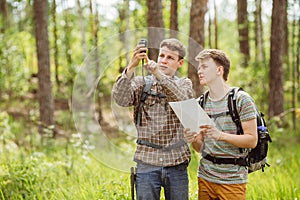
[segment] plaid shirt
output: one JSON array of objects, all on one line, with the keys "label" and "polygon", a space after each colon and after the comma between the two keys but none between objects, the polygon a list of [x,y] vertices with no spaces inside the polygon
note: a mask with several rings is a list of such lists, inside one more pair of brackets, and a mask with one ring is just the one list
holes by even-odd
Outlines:
[{"label": "plaid shirt", "polygon": [[[144,80],[146,81],[153,81],[151,91],[165,94],[167,98],[160,98],[156,96],[149,95],[144,104],[142,111],[141,126],[136,126],[139,139],[158,145],[165,147],[175,144],[184,139],[183,132],[183,127],[176,115],[171,108],[168,102],[185,100],[193,97],[192,83],[190,79],[186,78],[169,77],[165,76],[159,81],[153,76],[148,76],[145,79],[141,76],[134,76],[130,78],[127,77],[125,69],[121,76],[117,80],[113,88],[113,97],[117,104],[125,107],[134,106],[134,118],[136,123],[136,118],[141,95],[143,91]],[[134,159],[136,162],[140,162],[151,165],[158,166],[172,166],[180,164],[187,160],[189,161],[191,154],[188,145],[186,144],[174,149],[168,150],[153,148],[146,145],[142,145],[138,144],[135,152]]]}]

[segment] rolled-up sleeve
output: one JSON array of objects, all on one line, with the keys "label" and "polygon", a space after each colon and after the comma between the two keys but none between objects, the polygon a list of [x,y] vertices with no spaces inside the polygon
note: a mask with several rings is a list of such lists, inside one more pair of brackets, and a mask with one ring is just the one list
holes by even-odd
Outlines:
[{"label": "rolled-up sleeve", "polygon": [[186,78],[176,79],[178,80],[171,79],[167,77],[163,77],[159,82],[160,85],[162,86],[165,93],[168,99],[168,101],[180,101],[189,99],[194,97],[194,92],[192,86],[192,82],[190,79]]},{"label": "rolled-up sleeve", "polygon": [[133,105],[134,99],[134,92],[132,88],[132,84],[131,81],[132,77],[128,78],[126,74],[126,69],[125,69],[122,74],[118,77],[113,87],[112,94],[113,98],[117,104],[121,106],[126,107]]}]

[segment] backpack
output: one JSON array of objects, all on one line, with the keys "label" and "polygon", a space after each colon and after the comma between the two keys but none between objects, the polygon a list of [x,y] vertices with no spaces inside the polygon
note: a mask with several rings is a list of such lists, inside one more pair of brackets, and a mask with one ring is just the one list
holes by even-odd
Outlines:
[{"label": "backpack", "polygon": [[[255,148],[251,149],[247,156],[243,158],[248,167],[248,173],[256,171],[260,169],[264,172],[265,166],[271,166],[267,162],[268,142],[272,142],[266,123],[264,119],[264,114],[256,108],[257,132],[258,136],[258,140],[257,144]],[[228,97],[228,105],[229,113],[227,113],[231,115],[232,120],[235,124],[237,128],[237,134],[239,135],[243,134],[243,130],[241,124],[240,117],[237,108],[237,93],[244,90],[241,88],[235,87],[230,90]],[[203,109],[208,95],[208,91],[207,91],[199,97],[199,103]],[[240,152],[242,152],[242,148],[240,148]]]}]

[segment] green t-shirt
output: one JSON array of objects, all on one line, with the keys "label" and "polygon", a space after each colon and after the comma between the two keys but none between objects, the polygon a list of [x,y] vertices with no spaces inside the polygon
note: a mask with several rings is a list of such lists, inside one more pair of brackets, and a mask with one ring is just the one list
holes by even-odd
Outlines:
[{"label": "green t-shirt", "polygon": [[[247,182],[248,169],[244,166],[235,165],[227,164],[215,164],[203,158],[200,161],[198,172],[198,176],[208,181],[220,184],[239,184]],[[218,129],[224,132],[232,134],[237,134],[237,130],[236,126],[232,120],[230,114],[225,114],[229,111],[227,102],[229,92],[224,98],[218,101],[213,101],[208,97],[205,104],[204,109],[208,114],[213,116],[217,114],[221,114],[217,117],[212,119],[216,125]],[[223,141],[217,141],[213,139],[204,139],[204,147],[203,151],[213,156],[222,158],[235,158],[244,157],[247,155],[248,149],[245,149],[241,154],[239,148]],[[240,91],[237,95],[237,108],[241,121],[247,121],[256,118],[256,111],[254,102],[252,98],[244,91]]]}]

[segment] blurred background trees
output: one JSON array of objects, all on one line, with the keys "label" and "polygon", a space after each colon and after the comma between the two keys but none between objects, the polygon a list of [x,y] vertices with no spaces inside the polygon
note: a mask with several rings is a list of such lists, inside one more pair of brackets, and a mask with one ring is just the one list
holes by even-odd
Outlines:
[{"label": "blurred background trees", "polygon": [[[110,102],[110,92],[115,79],[128,63],[131,55],[131,51],[141,37],[148,39],[150,47],[148,53],[150,58],[156,60],[159,41],[167,37],[176,37],[183,41],[188,51],[186,66],[180,70],[181,75],[190,77],[193,82],[195,93],[199,96],[206,88],[200,88],[196,72],[194,57],[202,48],[220,48],[229,54],[232,60],[232,70],[230,76],[230,84],[241,86],[252,95],[262,110],[267,114],[269,118],[284,117],[288,113],[292,113],[291,120],[285,120],[281,125],[290,125],[296,127],[296,119],[300,96],[299,87],[299,46],[300,36],[299,25],[300,21],[299,0],[270,0],[266,1],[256,0],[224,0],[220,1],[212,0],[203,1],[189,0],[156,1],[125,0],[106,3],[94,0],[85,1],[55,0],[44,1],[38,0],[20,0],[16,1],[6,0],[0,0],[0,7],[0,60],[1,64],[0,73],[0,88],[1,110],[10,113],[15,116],[23,116],[35,126],[43,127],[41,134],[45,128],[53,137],[62,125],[64,130],[69,126],[60,121],[60,110],[71,112],[71,100],[75,77],[84,64],[88,72],[84,82],[91,90],[84,95],[90,98],[95,98],[95,116],[100,124],[109,121],[103,110]],[[106,45],[114,35],[119,35],[112,45]],[[117,58],[112,56],[112,52],[117,52]]]},{"label": "blurred background trees", "polygon": [[[112,0],[106,1],[91,0],[0,0],[0,192],[2,199],[72,199],[75,195],[77,199],[129,199],[129,174],[118,172],[128,170],[131,165],[135,144],[135,128],[132,122],[131,109],[122,109],[116,106],[111,99],[112,86],[118,76],[128,64],[135,46],[141,37],[149,40],[149,48],[148,55],[156,60],[158,43],[163,38],[176,37],[186,45],[187,52],[184,67],[180,68],[178,75],[191,78],[196,95],[201,94],[206,88],[200,87],[195,68],[198,64],[194,59],[195,55],[204,48],[216,48],[224,50],[231,58],[231,72],[228,80],[230,85],[243,87],[254,99],[260,110],[266,114],[273,142],[270,146],[269,162],[272,166],[263,173],[251,174],[247,188],[247,199],[299,199],[299,154],[300,84],[299,73],[300,61],[300,0],[173,0],[169,1],[155,0]],[[197,198],[197,182],[198,154],[192,151],[192,158],[189,169],[191,199]],[[143,72],[140,66],[135,72],[140,76]]]}]

